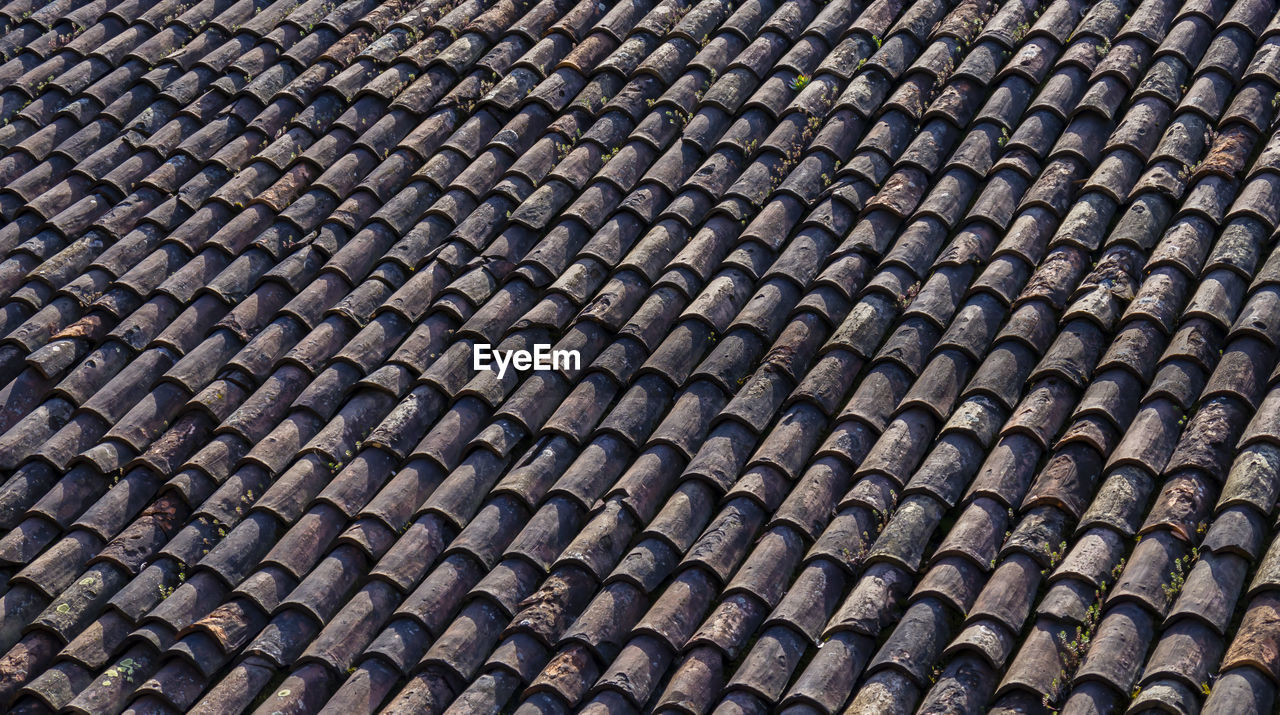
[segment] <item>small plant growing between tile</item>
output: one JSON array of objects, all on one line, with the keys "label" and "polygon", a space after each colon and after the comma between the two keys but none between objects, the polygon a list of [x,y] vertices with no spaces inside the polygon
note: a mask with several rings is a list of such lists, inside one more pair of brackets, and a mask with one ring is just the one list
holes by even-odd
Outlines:
[{"label": "small plant growing between tile", "polygon": [[1203,160],[1194,163],[1184,165],[1180,170],[1178,174],[1178,179],[1184,182],[1187,181],[1193,177],[1203,163]]},{"label": "small plant growing between tile", "polygon": [[[1087,609],[1082,623],[1076,626],[1073,639],[1067,641],[1068,635],[1066,630],[1058,632],[1058,641],[1062,665],[1058,673],[1052,681],[1048,692],[1042,696],[1042,705],[1048,710],[1056,713],[1059,709],[1057,704],[1067,683],[1071,681],[1088,650],[1093,636],[1100,620],[1102,604],[1108,589],[1107,581],[1102,581],[1094,592],[1092,602]],[[1061,546],[1065,550],[1065,541]]]},{"label": "small plant growing between tile", "polygon": [[892,504],[896,503],[896,492],[890,490],[890,502],[886,509],[882,510],[878,508],[872,510],[876,520],[876,533],[882,532],[890,520],[892,509]]},{"label": "small plant growing between tile", "polygon": [[919,293],[921,286],[920,282],[916,281],[909,287],[903,295],[899,296],[899,309],[905,309],[910,304]]},{"label": "small plant growing between tile", "polygon": [[[162,600],[166,599],[173,594],[177,586],[166,586],[163,584],[159,584],[159,593]],[[186,577],[185,571],[179,571],[177,576],[179,585],[185,581]]]},{"label": "small plant growing between tile", "polygon": [[791,89],[798,91],[801,90],[809,84],[811,78],[805,74],[800,74],[789,82]]},{"label": "small plant growing between tile", "polygon": [[1169,582],[1161,586],[1162,590],[1167,600],[1171,604],[1185,585],[1186,575],[1199,556],[1199,548],[1194,546],[1188,555],[1175,559],[1173,570],[1169,574]]},{"label": "small plant growing between tile", "polygon": [[1122,557],[1119,562],[1114,566],[1111,572],[1111,578],[1113,582],[1118,580],[1124,569],[1127,559]]},{"label": "small plant growing between tile", "polygon": [[1061,541],[1056,549],[1051,551],[1049,554],[1051,568],[1056,567],[1063,559],[1067,551],[1067,544],[1065,541]]},{"label": "small plant growing between tile", "polygon": [[663,116],[670,122],[682,127],[689,121],[690,117],[689,113],[679,108],[671,108],[663,112]]},{"label": "small plant growing between tile", "polygon": [[[1007,512],[1010,527],[1005,530],[999,546],[997,549],[997,555],[1004,547],[1007,544],[1012,532],[1012,525],[1016,515],[1011,507]],[[989,566],[994,569],[998,557],[994,556],[989,561]]]},{"label": "small plant growing between tile", "polygon": [[851,566],[858,566],[866,556],[869,550],[867,545],[870,540],[865,530],[862,535],[863,537],[863,542],[856,550],[845,547],[841,547],[840,554],[845,563]]}]

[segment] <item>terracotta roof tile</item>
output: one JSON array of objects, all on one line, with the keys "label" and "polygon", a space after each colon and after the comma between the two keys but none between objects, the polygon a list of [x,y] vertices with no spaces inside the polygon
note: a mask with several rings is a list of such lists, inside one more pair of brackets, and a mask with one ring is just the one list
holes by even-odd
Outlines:
[{"label": "terracotta roof tile", "polygon": [[[1020,712],[1041,708],[1269,713],[1278,683],[1274,503],[1280,486],[1277,283],[1276,9],[1270,2],[835,0],[496,2],[13,2],[0,10],[0,460],[0,703],[16,712],[327,711],[444,712]],[[539,343],[577,352],[580,364],[489,372],[472,362],[484,349],[530,350]]]}]

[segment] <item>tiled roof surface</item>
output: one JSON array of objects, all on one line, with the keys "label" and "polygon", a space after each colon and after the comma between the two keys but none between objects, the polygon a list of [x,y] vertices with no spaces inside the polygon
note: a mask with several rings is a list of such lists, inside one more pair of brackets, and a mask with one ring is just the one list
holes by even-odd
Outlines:
[{"label": "tiled roof surface", "polygon": [[[15,0],[0,7],[0,693],[0,710],[46,712],[725,713],[1272,713],[1280,680],[1280,369],[1280,251],[1273,250],[1280,211],[1280,16],[1271,0],[1003,0]],[[475,345],[521,350],[543,342],[581,353],[581,366],[499,374],[473,368]]]}]

